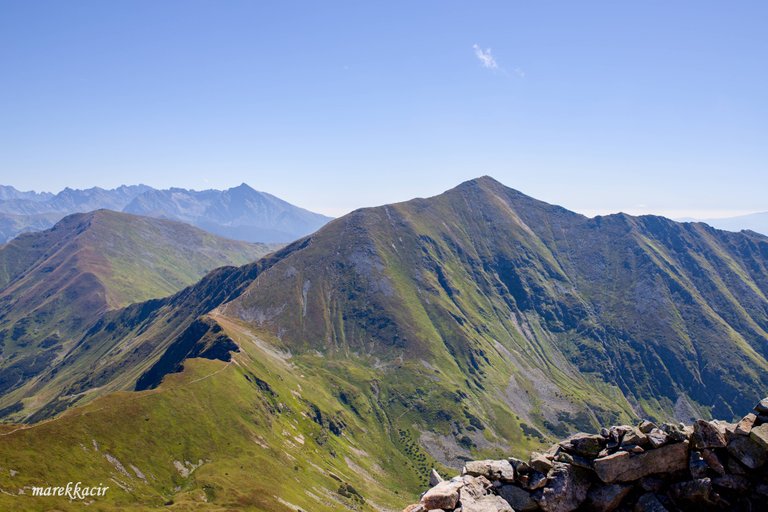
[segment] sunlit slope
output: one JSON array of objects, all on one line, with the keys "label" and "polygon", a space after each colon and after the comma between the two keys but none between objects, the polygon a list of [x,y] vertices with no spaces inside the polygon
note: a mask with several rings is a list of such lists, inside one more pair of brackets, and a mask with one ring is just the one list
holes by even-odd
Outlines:
[{"label": "sunlit slope", "polygon": [[69,216],[47,231],[22,235],[0,248],[0,387],[2,416],[20,412],[23,406],[18,400],[31,396],[24,388],[37,384],[41,374],[61,365],[77,342],[105,312],[156,297],[167,296],[195,282],[213,268],[234,264],[241,265],[265,255],[271,247],[223,239],[182,223],[146,218],[103,210]]},{"label": "sunlit slope", "polygon": [[[236,345],[235,360],[211,381],[248,369],[254,376],[205,388],[209,403],[235,405],[252,396],[272,396],[300,417],[299,424],[326,429],[338,462],[384,476],[362,489],[350,482],[369,502],[396,502],[385,489],[415,489],[433,464],[460,467],[463,458],[523,454],[555,436],[633,420],[639,416],[663,419],[716,415],[724,419],[750,406],[768,386],[768,299],[768,239],[757,234],[720,232],[701,224],[680,224],[662,218],[616,215],[591,219],[530,198],[489,178],[479,178],[436,197],[357,211],[330,223],[316,233],[248,266],[219,269],[174,296],[108,313],[93,326],[69,355],[67,371],[45,374],[39,419],[106,393],[137,388],[142,392],[108,397],[108,401],[148,395],[156,384],[168,407],[179,411],[167,425],[192,450],[213,450],[230,469],[233,452],[215,450],[189,430],[196,412],[185,412],[197,402],[198,368],[220,368]],[[274,404],[252,409],[254,421],[279,426],[263,444],[278,453],[295,437],[289,414]],[[250,439],[230,412],[219,411],[215,436]],[[312,451],[290,452],[308,473],[300,483],[326,477]],[[140,444],[153,436],[136,426],[116,446]],[[113,423],[137,421],[122,403],[114,412]],[[303,488],[302,495],[274,493],[291,502],[318,494]],[[353,440],[364,453],[338,458]],[[168,463],[167,456],[142,462],[149,468]],[[174,382],[188,384],[189,390],[161,391]],[[221,491],[221,499],[230,500],[233,493]],[[201,356],[224,362],[199,362]],[[85,405],[87,411],[105,399]]]},{"label": "sunlit slope", "polygon": [[110,486],[106,496],[96,500],[88,509],[103,510],[240,510],[289,511],[387,510],[396,510],[406,498],[397,496],[395,488],[412,492],[423,484],[409,461],[396,447],[398,433],[382,417],[380,404],[362,395],[359,386],[371,377],[367,372],[342,377],[331,368],[305,368],[229,323],[224,329],[241,347],[230,362],[195,359],[185,362],[185,372],[169,375],[160,387],[151,391],[115,393],[70,410],[55,419],[31,426],[4,426],[0,448],[0,507],[4,510],[81,510],[83,505],[60,498],[30,497],[31,485],[58,485],[73,481]]}]

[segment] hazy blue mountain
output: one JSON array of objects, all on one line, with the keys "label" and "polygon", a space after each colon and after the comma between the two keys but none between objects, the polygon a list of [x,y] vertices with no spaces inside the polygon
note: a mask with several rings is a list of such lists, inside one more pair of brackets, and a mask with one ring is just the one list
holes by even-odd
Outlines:
[{"label": "hazy blue mountain", "polygon": [[297,207],[269,194],[257,191],[243,184],[237,187],[222,191],[216,190],[195,191],[176,188],[161,191],[145,185],[122,186],[109,190],[97,187],[81,190],[66,188],[57,194],[30,192],[21,192],[10,186],[0,186],[0,243],[4,243],[21,233],[47,229],[67,215],[105,209],[185,222],[225,237],[252,242],[287,242],[312,233],[331,219]]},{"label": "hazy blue mountain", "polygon": [[768,212],[762,212],[753,214],[728,218],[714,219],[708,219],[702,221],[716,228],[731,231],[751,230],[763,234],[768,235]]},{"label": "hazy blue mountain", "polygon": [[11,186],[0,185],[0,201],[3,201],[17,199],[24,199],[42,201],[49,199],[54,196],[53,194],[46,192],[39,193],[34,191],[20,191]]},{"label": "hazy blue mountain", "polygon": [[197,191],[174,188],[167,190],[154,190],[138,196],[125,208],[125,212],[148,216],[178,220],[192,224],[217,234],[231,238],[250,241],[281,242],[291,241],[315,231],[332,219],[295,206],[267,193],[257,191],[244,183],[237,187],[222,191],[213,190]]}]

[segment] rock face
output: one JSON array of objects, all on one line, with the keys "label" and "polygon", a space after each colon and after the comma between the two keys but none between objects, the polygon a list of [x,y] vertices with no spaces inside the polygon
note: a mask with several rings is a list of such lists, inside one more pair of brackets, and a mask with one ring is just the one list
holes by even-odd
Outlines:
[{"label": "rock face", "polygon": [[422,496],[421,502],[404,509],[410,512],[442,511],[459,512],[528,512],[613,511],[662,512],[709,510],[768,510],[768,397],[736,424],[714,421],[697,420],[692,426],[663,424],[659,427],[646,420],[636,427],[623,425],[602,429],[601,434],[578,433],[555,445],[545,453],[532,453],[528,462],[516,459],[471,461],[466,463],[461,476],[439,482]]}]

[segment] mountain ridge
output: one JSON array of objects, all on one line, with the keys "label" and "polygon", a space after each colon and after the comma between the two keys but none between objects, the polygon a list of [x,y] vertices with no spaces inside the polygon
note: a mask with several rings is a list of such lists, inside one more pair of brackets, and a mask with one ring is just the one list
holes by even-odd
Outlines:
[{"label": "mountain ridge", "polygon": [[148,218],[105,210],[98,210],[90,213],[70,215],[45,232],[22,234],[0,248],[0,345],[3,355],[3,376],[0,386],[4,393],[24,385],[55,361],[59,361],[88,327],[106,312],[149,299],[168,295],[193,282],[209,270],[220,265],[247,262],[271,251],[273,247],[222,239],[184,223]]},{"label": "mountain ridge", "polygon": [[0,242],[9,240],[21,232],[48,228],[68,214],[104,209],[185,222],[222,236],[245,241],[279,243],[288,242],[310,233],[326,223],[330,218],[295,206],[267,193],[257,191],[244,183],[237,187],[221,191],[212,189],[199,191],[176,188],[160,190],[144,185],[122,186],[108,190],[97,187],[81,190],[66,188],[57,194],[18,191],[12,187],[5,186],[0,191]]},{"label": "mountain ridge", "polygon": [[[162,460],[212,460],[199,484],[220,486],[219,503],[231,503],[238,491],[224,473],[242,478],[250,464],[219,444],[226,457],[208,449],[204,424],[239,426],[216,431],[250,458],[253,444],[263,443],[280,464],[259,459],[275,475],[300,479],[309,493],[282,489],[298,507],[337,510],[341,505],[316,499],[322,489],[351,500],[347,479],[328,480],[321,468],[364,467],[380,478],[362,478],[358,492],[384,503],[397,502],[383,482],[402,481],[401,489],[424,486],[431,467],[459,468],[465,460],[538,450],[549,440],[608,424],[628,423],[647,416],[650,420],[731,417],[746,403],[753,404],[768,386],[765,335],[768,324],[768,238],[755,234],[722,232],[702,224],[681,224],[659,217],[606,216],[591,219],[532,198],[488,178],[469,181],[435,197],[357,210],[255,263],[218,269],[175,295],[108,312],[80,337],[64,364],[50,366],[31,410],[11,414],[12,419],[34,421],[58,416],[78,432],[90,432],[99,418],[120,418],[118,410],[136,396],[153,396],[159,405],[144,405],[116,436],[100,434],[122,458],[159,470],[164,480],[138,485],[147,504],[155,491],[172,497],[179,477],[168,475]],[[156,438],[153,453],[142,451],[144,424],[168,410],[195,440],[182,449]],[[217,412],[215,419],[205,416],[191,391],[176,387],[201,381],[217,393],[204,395]],[[80,420],[79,411],[95,411],[96,417]],[[314,470],[293,470],[309,459]],[[272,501],[263,510],[284,510]],[[67,443],[84,442],[69,435]]]}]

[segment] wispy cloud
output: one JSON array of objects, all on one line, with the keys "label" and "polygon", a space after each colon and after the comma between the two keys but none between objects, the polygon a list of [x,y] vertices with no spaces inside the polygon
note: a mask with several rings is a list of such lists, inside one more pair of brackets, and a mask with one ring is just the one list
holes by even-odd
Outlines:
[{"label": "wispy cloud", "polygon": [[491,52],[491,48],[483,49],[477,44],[473,44],[473,48],[476,56],[481,63],[484,68],[491,69],[495,70],[499,68],[497,63]]}]

